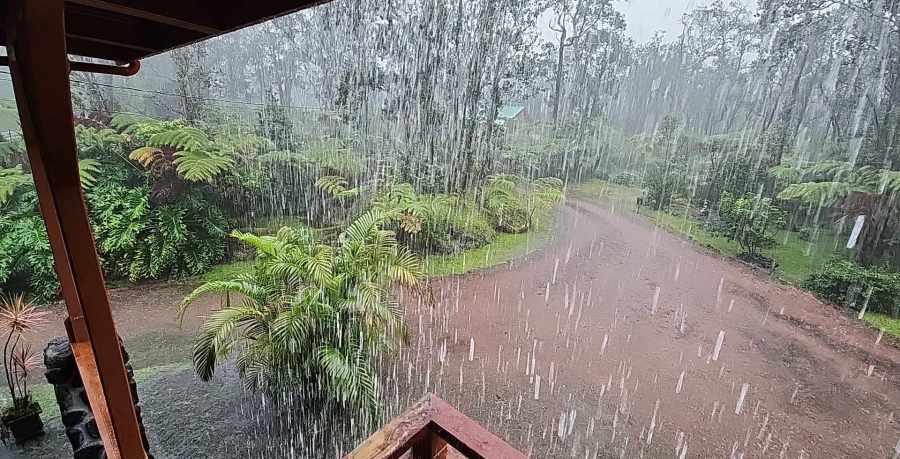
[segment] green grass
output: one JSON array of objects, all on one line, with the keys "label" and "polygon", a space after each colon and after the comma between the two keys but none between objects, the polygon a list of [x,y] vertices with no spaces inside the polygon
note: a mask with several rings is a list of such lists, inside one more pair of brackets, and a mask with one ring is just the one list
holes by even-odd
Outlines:
[{"label": "green grass", "polygon": [[599,180],[596,180],[574,185],[569,191],[572,196],[577,198],[594,201],[615,203],[617,206],[624,205],[636,205],[636,200],[641,194],[640,188],[628,187]]},{"label": "green grass", "polygon": [[510,234],[500,233],[491,243],[478,248],[464,251],[457,254],[428,257],[425,261],[425,271],[427,277],[435,277],[464,274],[473,271],[493,267],[532,253],[542,248],[551,240],[553,232],[553,225],[545,224],[539,229],[527,233],[517,234]]},{"label": "green grass", "polygon": [[[46,383],[42,383],[28,386],[32,399],[40,405],[42,409],[44,419],[60,416],[52,384]],[[187,369],[192,367],[192,363],[188,361],[150,367],[135,370],[134,374],[135,380],[139,386],[143,382],[154,378],[162,374],[170,373]],[[0,407],[6,407],[9,403],[9,394],[5,392],[0,397]]]},{"label": "green grass", "polygon": [[868,312],[864,315],[863,320],[876,328],[884,331],[884,333],[896,338],[900,338],[900,319],[895,319],[887,315],[879,313]]},{"label": "green grass", "polygon": [[[780,279],[793,284],[798,284],[819,268],[831,257],[841,254],[840,245],[833,234],[821,233],[815,241],[803,241],[798,232],[780,231],[776,235],[777,244],[774,248],[762,252],[771,257],[777,262],[776,274]],[[672,233],[680,235],[727,256],[736,256],[742,251],[737,242],[704,229],[701,221],[689,217],[648,210],[644,210],[640,213],[646,216],[656,225]]]},{"label": "green grass", "polygon": [[7,131],[20,131],[19,117],[17,109],[14,104],[4,102],[0,104],[0,130],[3,135],[6,136]]}]

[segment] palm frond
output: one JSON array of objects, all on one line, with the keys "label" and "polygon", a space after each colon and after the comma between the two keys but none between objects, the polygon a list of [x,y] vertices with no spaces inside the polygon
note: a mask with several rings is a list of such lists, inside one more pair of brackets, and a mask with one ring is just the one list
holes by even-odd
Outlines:
[{"label": "palm frond", "polygon": [[889,192],[900,193],[900,171],[883,170],[879,176],[879,189],[881,193]]},{"label": "palm frond", "polygon": [[362,352],[358,349],[352,347],[344,352],[335,347],[323,346],[316,352],[329,381],[329,387],[333,397],[342,402],[348,402],[358,406],[373,408],[377,401],[377,383],[372,371]]},{"label": "palm frond", "polygon": [[[239,340],[240,328],[245,324],[254,322],[259,323],[265,320],[264,314],[255,308],[239,306],[226,308],[212,313],[204,323],[196,340],[193,347],[193,360],[196,372],[202,380],[207,381],[211,378],[218,362],[228,357],[235,343]],[[259,326],[249,326],[249,330],[259,330]]]},{"label": "palm frond", "polygon": [[255,302],[262,302],[269,296],[270,292],[267,288],[259,284],[251,275],[242,275],[233,280],[227,280],[206,282],[195,289],[189,294],[184,299],[178,307],[177,317],[180,323],[189,306],[202,296],[213,293],[218,294],[236,294],[241,295]]}]

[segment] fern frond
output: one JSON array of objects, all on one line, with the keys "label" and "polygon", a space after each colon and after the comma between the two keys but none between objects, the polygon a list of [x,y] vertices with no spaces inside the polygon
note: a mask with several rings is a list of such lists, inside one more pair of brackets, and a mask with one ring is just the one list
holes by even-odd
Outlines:
[{"label": "fern frond", "polygon": [[188,181],[199,182],[203,181],[210,182],[217,176],[232,169],[234,165],[233,159],[228,155],[216,152],[197,150],[176,151],[174,161],[178,174]]},{"label": "fern frond", "polygon": [[158,121],[148,116],[137,114],[124,113],[115,115],[111,120],[110,124],[112,127],[120,131],[127,131],[134,126],[145,123],[155,122]]},{"label": "fern frond", "polygon": [[32,177],[24,172],[20,164],[14,167],[5,169],[0,169],[0,206],[5,205],[12,197],[18,188],[32,183]]},{"label": "fern frond", "polygon": [[96,175],[100,173],[99,165],[100,165],[99,161],[92,159],[83,159],[78,162],[80,180],[82,187],[89,188],[97,182]]},{"label": "fern frond", "polygon": [[146,168],[150,168],[157,160],[161,159],[163,152],[161,149],[149,146],[134,149],[129,155],[129,159],[136,161]]},{"label": "fern frond", "polygon": [[322,176],[315,183],[316,187],[336,198],[347,198],[359,195],[360,189],[356,187],[349,187],[349,183],[343,177],[337,176]]},{"label": "fern frond", "polygon": [[158,147],[169,147],[178,150],[201,150],[207,147],[209,142],[208,136],[202,131],[198,129],[190,127],[179,127],[181,128],[169,129],[155,134],[149,138],[148,145]]},{"label": "fern frond", "polygon": [[777,195],[778,199],[785,200],[795,200],[815,205],[833,205],[854,191],[860,190],[849,183],[836,181],[830,181],[828,182],[811,182],[795,184],[790,185]]}]

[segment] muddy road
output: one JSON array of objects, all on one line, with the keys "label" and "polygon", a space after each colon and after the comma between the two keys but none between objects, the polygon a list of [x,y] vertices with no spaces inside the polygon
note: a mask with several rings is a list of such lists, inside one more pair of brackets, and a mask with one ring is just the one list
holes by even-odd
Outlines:
[{"label": "muddy road", "polygon": [[430,388],[480,420],[516,446],[536,457],[893,457],[900,432],[895,415],[899,404],[898,367],[900,352],[868,328],[804,292],[769,279],[741,264],[715,256],[655,227],[639,217],[576,200],[564,211],[564,226],[556,243],[541,253],[502,268],[433,282],[436,307],[408,300],[410,326],[416,333],[414,378],[424,379]]}]

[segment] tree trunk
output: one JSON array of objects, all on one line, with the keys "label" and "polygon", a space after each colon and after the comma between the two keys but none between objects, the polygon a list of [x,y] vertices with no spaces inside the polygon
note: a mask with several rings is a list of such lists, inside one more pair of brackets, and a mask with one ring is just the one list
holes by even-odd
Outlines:
[{"label": "tree trunk", "polygon": [[553,113],[552,117],[554,129],[557,127],[561,97],[563,86],[564,62],[565,41],[567,36],[567,32],[564,26],[561,25],[561,28],[559,40],[555,82],[555,90],[553,102]]}]

